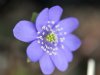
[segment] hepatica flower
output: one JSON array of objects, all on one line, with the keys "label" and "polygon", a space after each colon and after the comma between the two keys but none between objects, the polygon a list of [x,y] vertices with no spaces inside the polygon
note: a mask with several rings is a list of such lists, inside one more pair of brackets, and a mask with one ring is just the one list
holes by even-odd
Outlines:
[{"label": "hepatica flower", "polygon": [[14,37],[21,41],[30,43],[28,47],[27,48],[27,55],[30,60],[30,61],[35,62],[39,61],[40,66],[43,73],[44,74],[52,74],[55,68],[55,66],[58,70],[63,71],[65,71],[68,67],[69,62],[71,62],[73,58],[72,51],[74,51],[78,49],[80,47],[81,43],[77,36],[73,35],[72,32],[78,27],[79,23],[77,19],[73,17],[66,18],[60,21],[60,18],[62,14],[63,10],[60,6],[56,6],[52,7],[50,9],[46,8],[40,12],[36,19],[36,22],[34,23],[30,21],[23,20],[17,23],[13,30]]}]

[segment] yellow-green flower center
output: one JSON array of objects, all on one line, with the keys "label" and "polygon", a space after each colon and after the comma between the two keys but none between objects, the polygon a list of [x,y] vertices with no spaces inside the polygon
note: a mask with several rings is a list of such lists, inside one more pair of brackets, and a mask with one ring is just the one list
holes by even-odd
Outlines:
[{"label": "yellow-green flower center", "polygon": [[56,40],[56,35],[53,33],[51,33],[46,36],[46,40],[49,42],[55,42]]}]

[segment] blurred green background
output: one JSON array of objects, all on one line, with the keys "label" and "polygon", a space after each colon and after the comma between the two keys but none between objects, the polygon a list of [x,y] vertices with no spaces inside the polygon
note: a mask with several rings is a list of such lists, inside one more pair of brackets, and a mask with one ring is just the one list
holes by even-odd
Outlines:
[{"label": "blurred green background", "polygon": [[32,13],[35,12],[39,13],[43,8],[47,7],[51,7],[55,5],[60,5],[64,10],[62,17],[62,19],[67,17],[72,16],[78,18],[80,22],[80,27],[73,33],[75,34],[80,37],[80,38],[82,41],[82,45],[77,51],[72,54],[74,54],[74,58],[72,62],[69,64],[69,68],[68,70],[64,72],[60,72],[56,69],[54,73],[51,75],[86,75],[87,73],[87,63],[88,59],[93,58],[95,61],[96,62],[95,75],[100,75],[100,4],[99,0],[0,0],[0,75],[43,75],[39,67],[39,64],[37,63],[27,63],[26,49],[28,45],[29,44],[21,42],[14,38],[12,31],[14,27],[17,22],[24,19],[27,20],[31,20]]}]

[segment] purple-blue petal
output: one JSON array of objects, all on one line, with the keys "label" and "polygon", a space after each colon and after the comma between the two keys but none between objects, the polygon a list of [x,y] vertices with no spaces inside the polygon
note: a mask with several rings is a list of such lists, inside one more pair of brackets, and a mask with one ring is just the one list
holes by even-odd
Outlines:
[{"label": "purple-blue petal", "polygon": [[68,62],[66,58],[66,57],[62,51],[58,50],[57,51],[57,55],[52,55],[51,58],[53,62],[57,68],[57,69],[61,71],[65,71],[68,67]]},{"label": "purple-blue petal", "polygon": [[36,38],[37,34],[36,36],[36,31],[33,23],[29,21],[23,20],[19,22],[18,22],[14,28],[13,31],[14,36],[19,40],[21,41],[28,42],[32,41]]},{"label": "purple-blue petal", "polygon": [[39,60],[44,53],[40,46],[37,42],[37,40],[36,40],[30,44],[27,49],[27,55],[29,59],[33,62],[35,62]]},{"label": "purple-blue petal", "polygon": [[63,10],[60,6],[53,6],[55,7],[51,7],[49,11],[49,19],[50,21],[54,21],[55,23],[59,21],[62,14]]},{"label": "purple-blue petal", "polygon": [[[78,22],[77,18],[71,17],[69,18],[67,18],[59,22],[57,25],[59,25],[59,28],[63,28],[64,29],[59,32],[66,32],[68,34],[74,31],[79,25],[79,20]],[[56,27],[56,26],[55,25],[55,27]]]},{"label": "purple-blue petal", "polygon": [[65,46],[67,46],[71,51],[75,51],[76,50],[80,47],[81,43],[80,39],[76,36],[72,34],[68,34],[70,35],[67,35],[64,42],[63,42]]},{"label": "purple-blue petal", "polygon": [[64,49],[61,49],[64,53],[68,62],[71,62],[73,59],[73,55],[69,48],[67,48],[66,45]]},{"label": "purple-blue petal", "polygon": [[45,9],[41,11],[39,15],[37,16],[36,23],[37,30],[40,32],[42,31],[42,26],[47,25],[48,21],[48,18],[49,14],[48,16],[49,12],[48,8],[45,8]]},{"label": "purple-blue petal", "polygon": [[52,62],[49,56],[50,55],[44,54],[40,60],[39,61],[42,72],[46,75],[48,75],[52,74],[55,68],[55,67]]}]

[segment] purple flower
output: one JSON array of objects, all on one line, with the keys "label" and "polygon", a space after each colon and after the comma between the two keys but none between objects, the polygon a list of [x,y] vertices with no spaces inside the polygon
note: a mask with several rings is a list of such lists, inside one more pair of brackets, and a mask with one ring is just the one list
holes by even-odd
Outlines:
[{"label": "purple flower", "polygon": [[52,74],[53,70],[54,72],[55,66],[58,70],[62,71],[65,71],[68,67],[69,62],[71,62],[73,58],[72,51],[74,51],[78,49],[80,47],[81,43],[77,36],[73,35],[72,32],[78,27],[79,23],[77,19],[73,17],[71,17],[64,19],[60,21],[60,18],[62,14],[63,10],[60,6],[55,6],[51,8],[50,9],[46,8],[39,14],[36,20],[36,21],[35,25],[34,23],[29,21],[23,20],[17,23],[13,30],[13,33],[16,38],[24,42],[29,42],[30,44],[27,49],[27,55],[29,59],[33,62],[39,61],[41,69],[44,74]]}]

